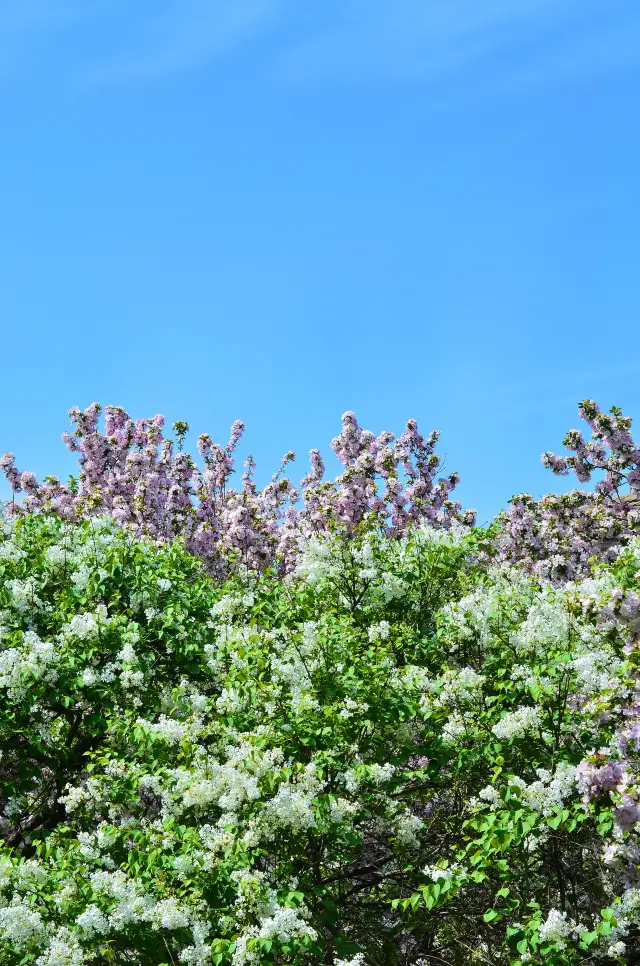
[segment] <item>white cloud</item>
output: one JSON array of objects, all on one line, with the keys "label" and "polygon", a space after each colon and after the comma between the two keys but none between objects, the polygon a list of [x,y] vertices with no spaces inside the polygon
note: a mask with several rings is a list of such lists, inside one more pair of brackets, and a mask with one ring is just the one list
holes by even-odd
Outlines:
[{"label": "white cloud", "polygon": [[241,48],[257,38],[255,71],[284,82],[358,82],[372,79],[421,85],[431,93],[485,97],[503,90],[544,85],[615,70],[636,61],[640,44],[640,7],[631,0],[519,0],[239,0],[31,0],[0,0],[0,68],[6,73],[35,58],[35,50],[46,51],[54,64],[60,34],[74,32],[72,57],[64,56],[65,70],[98,83],[122,83],[176,73],[198,67]]},{"label": "white cloud", "polygon": [[68,21],[77,12],[77,5],[45,0],[22,0],[18,3],[7,0],[0,0],[0,38],[24,34],[49,28]]},{"label": "white cloud", "polygon": [[[325,16],[312,35],[298,40],[284,60],[283,69],[287,76],[300,80],[316,78],[354,80],[376,77],[398,81],[441,83],[466,81],[482,66],[484,74],[498,76],[501,81],[535,82],[616,68],[621,58],[628,63],[632,47],[638,54],[637,29],[640,25],[640,9],[630,0],[609,0],[606,7],[593,0],[392,0],[348,0],[340,4],[325,0]],[[494,82],[485,76],[482,81],[492,87]]]},{"label": "white cloud", "polygon": [[556,82],[616,72],[638,64],[640,57],[640,8],[635,8],[626,15],[611,17],[608,22],[585,24],[582,30],[574,32],[570,38],[565,38],[565,43],[549,43],[534,63],[523,66],[520,76],[522,82],[529,85],[542,85],[551,80]]},{"label": "white cloud", "polygon": [[123,50],[91,72],[92,79],[102,81],[125,81],[130,79],[151,77],[188,69],[228,51],[244,40],[260,31],[280,9],[280,0],[170,0],[166,0],[151,17],[134,27],[132,39],[122,46]]}]

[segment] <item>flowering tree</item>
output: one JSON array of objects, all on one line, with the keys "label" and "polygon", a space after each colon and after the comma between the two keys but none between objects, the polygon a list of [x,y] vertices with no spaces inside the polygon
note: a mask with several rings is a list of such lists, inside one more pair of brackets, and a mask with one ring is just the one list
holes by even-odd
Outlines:
[{"label": "flowering tree", "polygon": [[614,560],[621,546],[640,531],[640,448],[630,435],[632,420],[614,406],[608,414],[602,413],[595,402],[586,399],[579,405],[579,414],[588,423],[593,436],[587,443],[579,429],[570,429],[563,442],[571,456],[558,456],[550,452],[543,454],[542,463],[557,475],[565,476],[573,472],[580,483],[589,482],[597,471],[603,475],[592,493],[577,489],[565,495],[550,494],[537,501],[528,494],[521,494],[511,499],[509,508],[499,516],[500,530],[497,546],[499,559],[521,566],[532,572],[559,582],[588,572],[590,559]]},{"label": "flowering tree", "polygon": [[[200,437],[201,466],[183,452],[186,423],[174,425],[178,453],[162,435],[161,418],[134,423],[120,410],[106,410],[104,434],[97,431],[98,407],[74,414],[80,469],[78,484],[36,480],[6,456],[2,466],[21,501],[0,522],[0,962],[5,966],[414,966],[631,964],[640,943],[640,540],[633,536],[637,457],[625,418],[582,407],[593,423],[593,446],[569,435],[572,457],[544,456],[557,472],[605,470],[605,487],[557,504],[522,504],[521,542],[515,508],[486,534],[448,498],[457,478],[437,479],[436,434],[425,440],[412,422],[400,438],[364,432],[349,413],[333,446],[345,469],[329,482],[317,451],[298,494],[281,470],[259,491],[249,461],[239,490],[229,485],[241,425],[224,448]],[[589,506],[619,521],[613,536],[592,531]],[[590,540],[594,565],[572,540]]]},{"label": "flowering tree", "polygon": [[434,450],[439,434],[434,432],[426,439],[419,433],[415,420],[408,420],[405,431],[397,441],[389,431],[376,435],[360,428],[353,412],[344,413],[342,430],[331,446],[345,469],[334,481],[324,481],[324,464],[318,450],[311,451],[311,469],[301,483],[302,508],[297,505],[299,493],[282,471],[295,457],[291,451],[285,455],[280,469],[265,488],[258,490],[253,479],[255,464],[248,458],[240,490],[229,487],[234,468],[234,453],[245,428],[240,421],[234,422],[227,446],[216,444],[205,433],[198,438],[198,450],[204,464],[201,468],[181,447],[189,425],[183,422],[174,423],[178,453],[172,440],[163,438],[164,416],[133,421],[121,407],[105,408],[104,433],[97,429],[101,407],[95,403],[83,411],[76,408],[69,411],[76,432],[62,436],[70,451],[80,453],[79,480],[65,486],[53,476],[38,484],[33,473],[18,471],[12,453],[3,455],[0,464],[15,494],[25,493],[22,502],[10,504],[13,513],[54,512],[68,521],[106,513],[137,536],[165,541],[182,534],[188,549],[202,558],[210,572],[224,577],[234,559],[258,571],[278,560],[283,568],[290,569],[305,537],[339,528],[350,534],[363,527],[375,527],[396,537],[423,521],[446,529],[454,519],[474,520],[474,510],[463,513],[460,505],[449,498],[458,481],[458,474],[437,478],[440,460]]},{"label": "flowering tree", "polygon": [[0,960],[8,966],[110,963],[331,964],[383,966],[473,962],[571,964],[593,949],[617,963],[640,915],[635,873],[635,807],[634,630],[639,608],[629,586],[640,556],[638,547],[596,579],[554,590],[515,570],[482,571],[473,532],[418,527],[398,540],[371,531],[352,540],[312,538],[287,579],[245,568],[217,584],[177,540],[160,547],[136,540],[106,517],[71,523],[39,513],[8,521],[0,548],[2,636],[0,667],[0,806],[2,813]]}]

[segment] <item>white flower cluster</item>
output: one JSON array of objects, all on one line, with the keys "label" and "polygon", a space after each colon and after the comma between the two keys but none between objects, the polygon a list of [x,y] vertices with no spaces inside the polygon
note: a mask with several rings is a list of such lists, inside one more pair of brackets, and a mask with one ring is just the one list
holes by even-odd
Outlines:
[{"label": "white flower cluster", "polygon": [[110,868],[114,866],[113,860],[107,855],[103,854],[109,847],[109,840],[105,833],[104,825],[101,824],[93,834],[85,831],[80,831],[76,834],[80,853],[90,859]]},{"label": "white flower cluster", "polygon": [[169,771],[170,794],[165,794],[164,814],[178,814],[190,808],[202,811],[215,801],[224,812],[235,813],[245,803],[259,799],[261,794],[258,782],[262,769],[250,759],[246,763],[236,762],[221,763],[210,756],[203,748],[201,753],[196,759],[190,769],[176,768]]},{"label": "white flower cluster", "polygon": [[390,625],[388,621],[383,620],[377,624],[372,625],[368,630],[368,638],[371,643],[387,640],[390,632]]},{"label": "white flower cluster", "polygon": [[78,591],[82,592],[87,589],[91,576],[92,569],[87,562],[82,561],[71,575],[71,581]]},{"label": "white flower cluster", "polygon": [[162,900],[154,904],[144,915],[144,919],[151,924],[153,929],[157,930],[162,929],[174,930],[188,927],[190,923],[190,916],[185,910],[181,909],[177,901],[173,896]]},{"label": "white flower cluster", "polygon": [[202,920],[195,919],[191,925],[191,929],[193,940],[193,945],[187,947],[180,952],[179,957],[180,962],[187,964],[187,966],[207,966],[211,961],[211,948],[207,938],[210,932],[210,925]]},{"label": "white flower cluster", "polygon": [[265,828],[265,833],[269,838],[276,834],[279,829],[286,828],[297,831],[314,827],[317,822],[313,805],[314,800],[324,789],[325,783],[318,779],[316,765],[312,762],[306,765],[302,773],[294,781],[281,783],[274,797],[267,802],[260,818],[261,823]]},{"label": "white flower cluster", "polygon": [[478,632],[482,633],[485,628],[486,620],[486,596],[481,588],[473,593],[462,598],[457,602],[446,604],[442,611],[443,621],[446,622],[449,635],[462,641],[468,640],[474,637]]},{"label": "white flower cluster", "polygon": [[456,743],[457,739],[461,737],[467,731],[467,721],[460,713],[456,712],[445,722],[442,731],[442,739],[444,743],[448,745]]},{"label": "white flower cluster", "polygon": [[30,577],[24,580],[16,579],[12,579],[5,582],[5,586],[11,595],[11,602],[14,608],[18,613],[23,614],[31,610],[41,609],[43,606],[42,600],[37,596],[37,583],[34,577]]},{"label": "white flower cluster", "polygon": [[82,929],[102,934],[110,930],[119,931],[129,923],[140,921],[149,923],[153,929],[161,929],[176,930],[188,927],[191,922],[191,914],[181,906],[175,897],[164,898],[156,902],[149,894],[142,895],[135,882],[119,870],[111,871],[101,870],[90,875],[90,881],[94,894],[116,901],[114,907],[108,916],[104,916],[94,904],[90,904],[76,921]]},{"label": "white flower cluster", "polygon": [[517,776],[511,782],[519,788],[523,801],[533,810],[545,817],[550,816],[560,808],[568,797],[577,792],[576,777],[576,767],[560,761],[553,773],[545,769],[536,769],[538,779],[529,785]]},{"label": "white flower cluster", "polygon": [[146,732],[163,741],[170,745],[177,745],[187,737],[194,736],[198,734],[200,722],[196,719],[194,723],[179,721],[164,715],[160,715],[157,722],[151,722],[142,718],[138,718],[136,723],[144,728]]},{"label": "white flower cluster", "polygon": [[45,950],[35,961],[35,966],[83,966],[86,961],[84,952],[77,939],[67,927],[60,927],[49,941]]},{"label": "white flower cluster", "polygon": [[236,870],[230,874],[237,888],[237,896],[235,906],[237,918],[241,924],[251,918],[257,918],[258,924],[245,927],[237,940],[235,952],[232,960],[233,966],[245,966],[258,961],[259,957],[256,951],[249,948],[249,940],[258,938],[268,939],[283,943],[306,937],[313,939],[317,938],[317,933],[307,922],[309,915],[308,909],[303,904],[296,908],[283,906],[277,901],[276,892],[266,881],[263,872],[244,870]]},{"label": "white flower cluster", "polygon": [[368,703],[364,702],[359,702],[347,696],[342,703],[342,707],[339,713],[339,716],[344,719],[352,718],[355,713],[368,711],[369,707]]},{"label": "white flower cluster", "polygon": [[[122,872],[101,870],[90,875],[89,884],[94,896],[107,903],[111,910],[108,914],[94,901],[89,902],[73,923],[73,929],[62,925],[53,932],[47,930],[40,911],[24,898],[15,896],[8,905],[0,908],[0,938],[11,944],[16,952],[25,952],[37,949],[43,950],[34,962],[39,966],[83,966],[87,957],[80,943],[121,930],[131,923],[140,922],[149,923],[154,930],[179,930],[191,927],[194,945],[186,948],[180,958],[182,962],[196,966],[209,962],[209,950],[205,943],[209,928],[206,923],[192,917],[191,913],[180,905],[175,897],[166,897],[156,901],[149,895],[142,895],[134,882]],[[74,883],[67,883],[58,890],[66,895],[55,903],[63,910],[68,902],[77,900],[78,893]]]},{"label": "white flower cluster", "polygon": [[[15,877],[21,888],[34,888],[38,885],[42,885],[47,879],[47,870],[38,860],[30,859],[20,863],[14,868]],[[9,870],[11,867],[11,863],[9,863]]]},{"label": "white flower cluster", "polygon": [[488,570],[490,582],[456,602],[445,605],[441,612],[441,629],[451,650],[455,652],[463,642],[475,640],[483,651],[491,644],[494,625],[500,625],[507,621],[518,623],[532,602],[536,599],[537,591],[533,582],[523,573],[514,569],[502,567]]},{"label": "white flower cluster", "polygon": [[460,669],[448,669],[442,677],[439,685],[440,689],[437,697],[425,698],[422,702],[422,707],[441,708],[461,709],[474,702],[486,679],[485,675],[478,674],[472,667],[464,667]]},{"label": "white flower cluster", "polygon": [[436,689],[438,684],[438,680],[433,678],[424,667],[413,665],[407,665],[399,670],[394,668],[390,676],[390,685],[394,686],[398,691],[430,692]]},{"label": "white flower cluster", "polygon": [[253,606],[255,598],[253,592],[247,592],[242,595],[226,595],[216,602],[211,609],[210,613],[213,618],[221,619],[223,622],[228,621],[245,613]]},{"label": "white flower cluster", "polygon": [[487,785],[478,792],[478,798],[484,802],[488,803],[492,806],[498,806],[501,802],[501,797],[497,789],[492,785]]},{"label": "white flower cluster", "polygon": [[54,544],[48,547],[45,552],[45,559],[46,563],[54,568],[61,566],[68,565],[74,560],[68,542],[61,544]]},{"label": "white flower cluster", "polygon": [[296,565],[296,576],[306,579],[311,586],[317,585],[327,579],[334,579],[338,574],[342,561],[335,545],[329,540],[313,536],[304,542],[303,548]]},{"label": "white flower cluster", "polygon": [[93,613],[89,612],[75,615],[62,629],[62,636],[69,637],[74,637],[81,640],[95,639],[99,633],[101,625],[104,625],[107,619],[107,608],[103,605],[98,605]]},{"label": "white flower cluster", "polygon": [[349,562],[356,565],[359,578],[364,581],[375,581],[379,574],[379,569],[374,555],[373,546],[371,541],[367,541],[360,547],[351,548],[349,552]]},{"label": "white flower cluster", "polygon": [[[426,523],[421,524],[416,530],[414,536],[419,545],[452,547],[460,544],[464,538],[470,534],[472,529],[459,521],[453,520],[450,526],[446,528],[437,529],[430,524]],[[407,544],[407,538],[403,537],[403,543]]]},{"label": "white flower cluster", "polygon": [[622,941],[618,940],[610,944],[607,949],[606,954],[610,957],[614,958],[623,956],[626,952],[627,948],[626,944]]},{"label": "white flower cluster", "polygon": [[507,714],[498,722],[492,727],[492,731],[498,738],[509,740],[519,737],[526,733],[539,727],[541,720],[541,714],[539,709],[531,706],[521,706],[514,711]]},{"label": "white flower cluster", "polygon": [[456,872],[456,869],[451,867],[443,867],[436,865],[431,865],[424,867],[423,872],[426,875],[434,882],[442,881],[445,882],[451,882]]},{"label": "white flower cluster", "polygon": [[0,937],[13,945],[17,951],[25,951],[35,943],[39,942],[45,936],[45,927],[40,911],[24,899],[15,896],[10,904],[0,909]]},{"label": "white flower cluster", "polygon": [[0,545],[0,561],[3,561],[15,563],[24,558],[26,555],[25,551],[21,548],[12,540],[5,540]]},{"label": "white flower cluster", "polygon": [[330,538],[321,538],[314,535],[304,542],[303,549],[296,565],[295,576],[304,579],[313,587],[328,581],[338,586],[341,576],[349,574],[350,579],[359,581],[359,591],[367,591],[375,595],[376,599],[385,604],[406,594],[407,584],[400,576],[380,567],[375,555],[373,542],[369,540],[360,547],[351,547],[346,550]]},{"label": "white flower cluster", "polygon": [[419,835],[424,827],[424,821],[405,808],[398,811],[392,821],[392,829],[399,843],[406,848],[413,848],[419,844]]},{"label": "white flower cluster", "polygon": [[585,926],[576,924],[574,920],[568,918],[566,913],[556,909],[551,909],[546,920],[540,927],[539,933],[541,941],[548,942],[554,942],[560,950],[566,948],[566,943],[564,940],[572,936],[579,937],[580,933],[585,931]]},{"label": "white flower cluster", "polygon": [[632,887],[627,889],[613,906],[615,912],[616,922],[616,926],[612,929],[611,936],[612,941],[616,942],[621,941],[621,937],[627,936],[632,926],[640,924],[640,889]]},{"label": "white flower cluster", "polygon": [[53,643],[42,641],[34,631],[27,631],[23,634],[20,648],[9,648],[0,652],[0,688],[7,688],[9,700],[18,700],[26,693],[29,683],[37,678],[53,684],[59,676],[54,663],[59,655]]},{"label": "white flower cluster", "polygon": [[570,666],[576,671],[577,684],[582,692],[589,695],[614,689],[619,683],[623,666],[623,662],[609,651],[601,648],[588,650],[573,659]]},{"label": "white flower cluster", "polygon": [[566,645],[573,625],[563,597],[547,590],[541,593],[529,610],[524,621],[513,634],[511,640],[519,654],[547,654],[555,647]]},{"label": "white flower cluster", "polygon": [[391,779],[396,771],[395,766],[389,763],[381,765],[379,764],[374,764],[367,766],[367,773],[372,778],[376,785],[380,785]]},{"label": "white flower cluster", "polygon": [[384,571],[381,576],[380,585],[377,589],[377,596],[380,600],[382,604],[387,604],[394,600],[402,599],[406,594],[408,587],[407,582],[397,575],[386,571]]},{"label": "white flower cluster", "polygon": [[284,944],[294,939],[301,939],[305,937],[316,940],[317,932],[303,918],[304,909],[296,909],[279,906],[271,915],[260,917],[259,925],[250,927],[236,939],[236,945],[232,960],[232,966],[245,966],[259,961],[257,952],[248,948],[248,941],[253,938],[260,938],[276,940]]},{"label": "white flower cluster", "polygon": [[81,930],[84,936],[88,938],[98,935],[106,934],[109,930],[109,923],[107,918],[103,912],[95,904],[90,903],[80,915],[76,919],[76,924]]}]

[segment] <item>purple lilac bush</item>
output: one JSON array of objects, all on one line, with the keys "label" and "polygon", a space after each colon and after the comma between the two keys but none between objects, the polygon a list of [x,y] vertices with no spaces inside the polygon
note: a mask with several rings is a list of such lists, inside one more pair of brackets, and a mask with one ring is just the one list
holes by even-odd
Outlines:
[{"label": "purple lilac bush", "polygon": [[565,436],[564,445],[571,455],[559,456],[549,452],[542,455],[542,463],[557,475],[566,476],[572,472],[580,483],[588,483],[597,472],[603,474],[592,493],[577,489],[563,495],[549,494],[537,501],[527,493],[512,497],[509,509],[499,515],[500,531],[496,546],[498,559],[524,568],[531,573],[559,582],[583,575],[588,571],[590,558],[606,561],[614,560],[621,546],[640,531],[640,448],[631,435],[632,420],[614,406],[609,414],[601,412],[594,400],[584,400],[579,407],[579,413],[589,426],[593,435],[587,443],[579,429],[571,429]]},{"label": "purple lilac bush", "polygon": [[399,536],[424,521],[437,528],[448,528],[455,519],[472,525],[476,515],[449,498],[459,479],[456,473],[438,478],[440,459],[434,450],[440,433],[421,436],[415,420],[408,420],[405,431],[397,440],[389,431],[376,435],[360,428],[353,412],[342,416],[342,431],[330,445],[345,469],[333,480],[326,480],[324,463],[317,449],[310,453],[311,468],[297,489],[283,472],[295,455],[287,452],[278,471],[264,488],[258,489],[254,481],[255,462],[248,458],[239,490],[229,485],[234,471],[234,453],[245,429],[241,421],[234,422],[228,443],[223,447],[204,434],[197,439],[202,466],[181,448],[189,424],[180,422],[173,425],[180,449],[163,434],[164,416],[134,420],[120,407],[105,407],[103,432],[98,427],[101,408],[96,402],[83,411],[75,407],[69,412],[76,431],[62,435],[68,449],[79,454],[79,478],[77,486],[64,485],[54,476],[39,484],[32,472],[19,472],[11,452],[1,457],[0,465],[15,495],[23,494],[22,502],[10,504],[10,511],[17,514],[52,512],[69,521],[106,513],[137,536],[163,541],[182,536],[188,549],[203,559],[208,570],[220,577],[226,574],[233,556],[257,571],[278,563],[289,570],[304,539],[340,528],[348,534],[371,526],[390,536]]}]

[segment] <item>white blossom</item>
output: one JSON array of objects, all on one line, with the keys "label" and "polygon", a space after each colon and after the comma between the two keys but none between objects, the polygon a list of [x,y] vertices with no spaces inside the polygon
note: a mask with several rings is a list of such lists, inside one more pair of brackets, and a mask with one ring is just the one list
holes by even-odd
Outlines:
[{"label": "white blossom", "polygon": [[528,706],[522,706],[515,711],[507,714],[498,722],[492,727],[492,731],[498,738],[502,738],[508,740],[519,737],[528,732],[540,726],[541,714],[539,708]]},{"label": "white blossom", "polygon": [[370,642],[374,643],[377,641],[383,641],[388,639],[390,631],[390,625],[388,621],[384,620],[368,628],[368,637]]},{"label": "white blossom", "polygon": [[26,950],[33,942],[37,942],[44,936],[45,928],[42,917],[38,909],[21,898],[15,897],[10,904],[0,909],[0,937],[15,946],[18,951]]},{"label": "white blossom", "polygon": [[584,926],[577,925],[575,921],[567,918],[566,913],[556,909],[551,909],[545,921],[540,927],[539,934],[542,941],[551,942],[555,942],[560,950],[566,948],[565,940],[573,935],[577,935],[584,930]]},{"label": "white blossom", "polygon": [[82,966],[86,961],[84,953],[76,938],[67,927],[60,927],[50,940],[46,949],[36,960],[36,966]]}]

